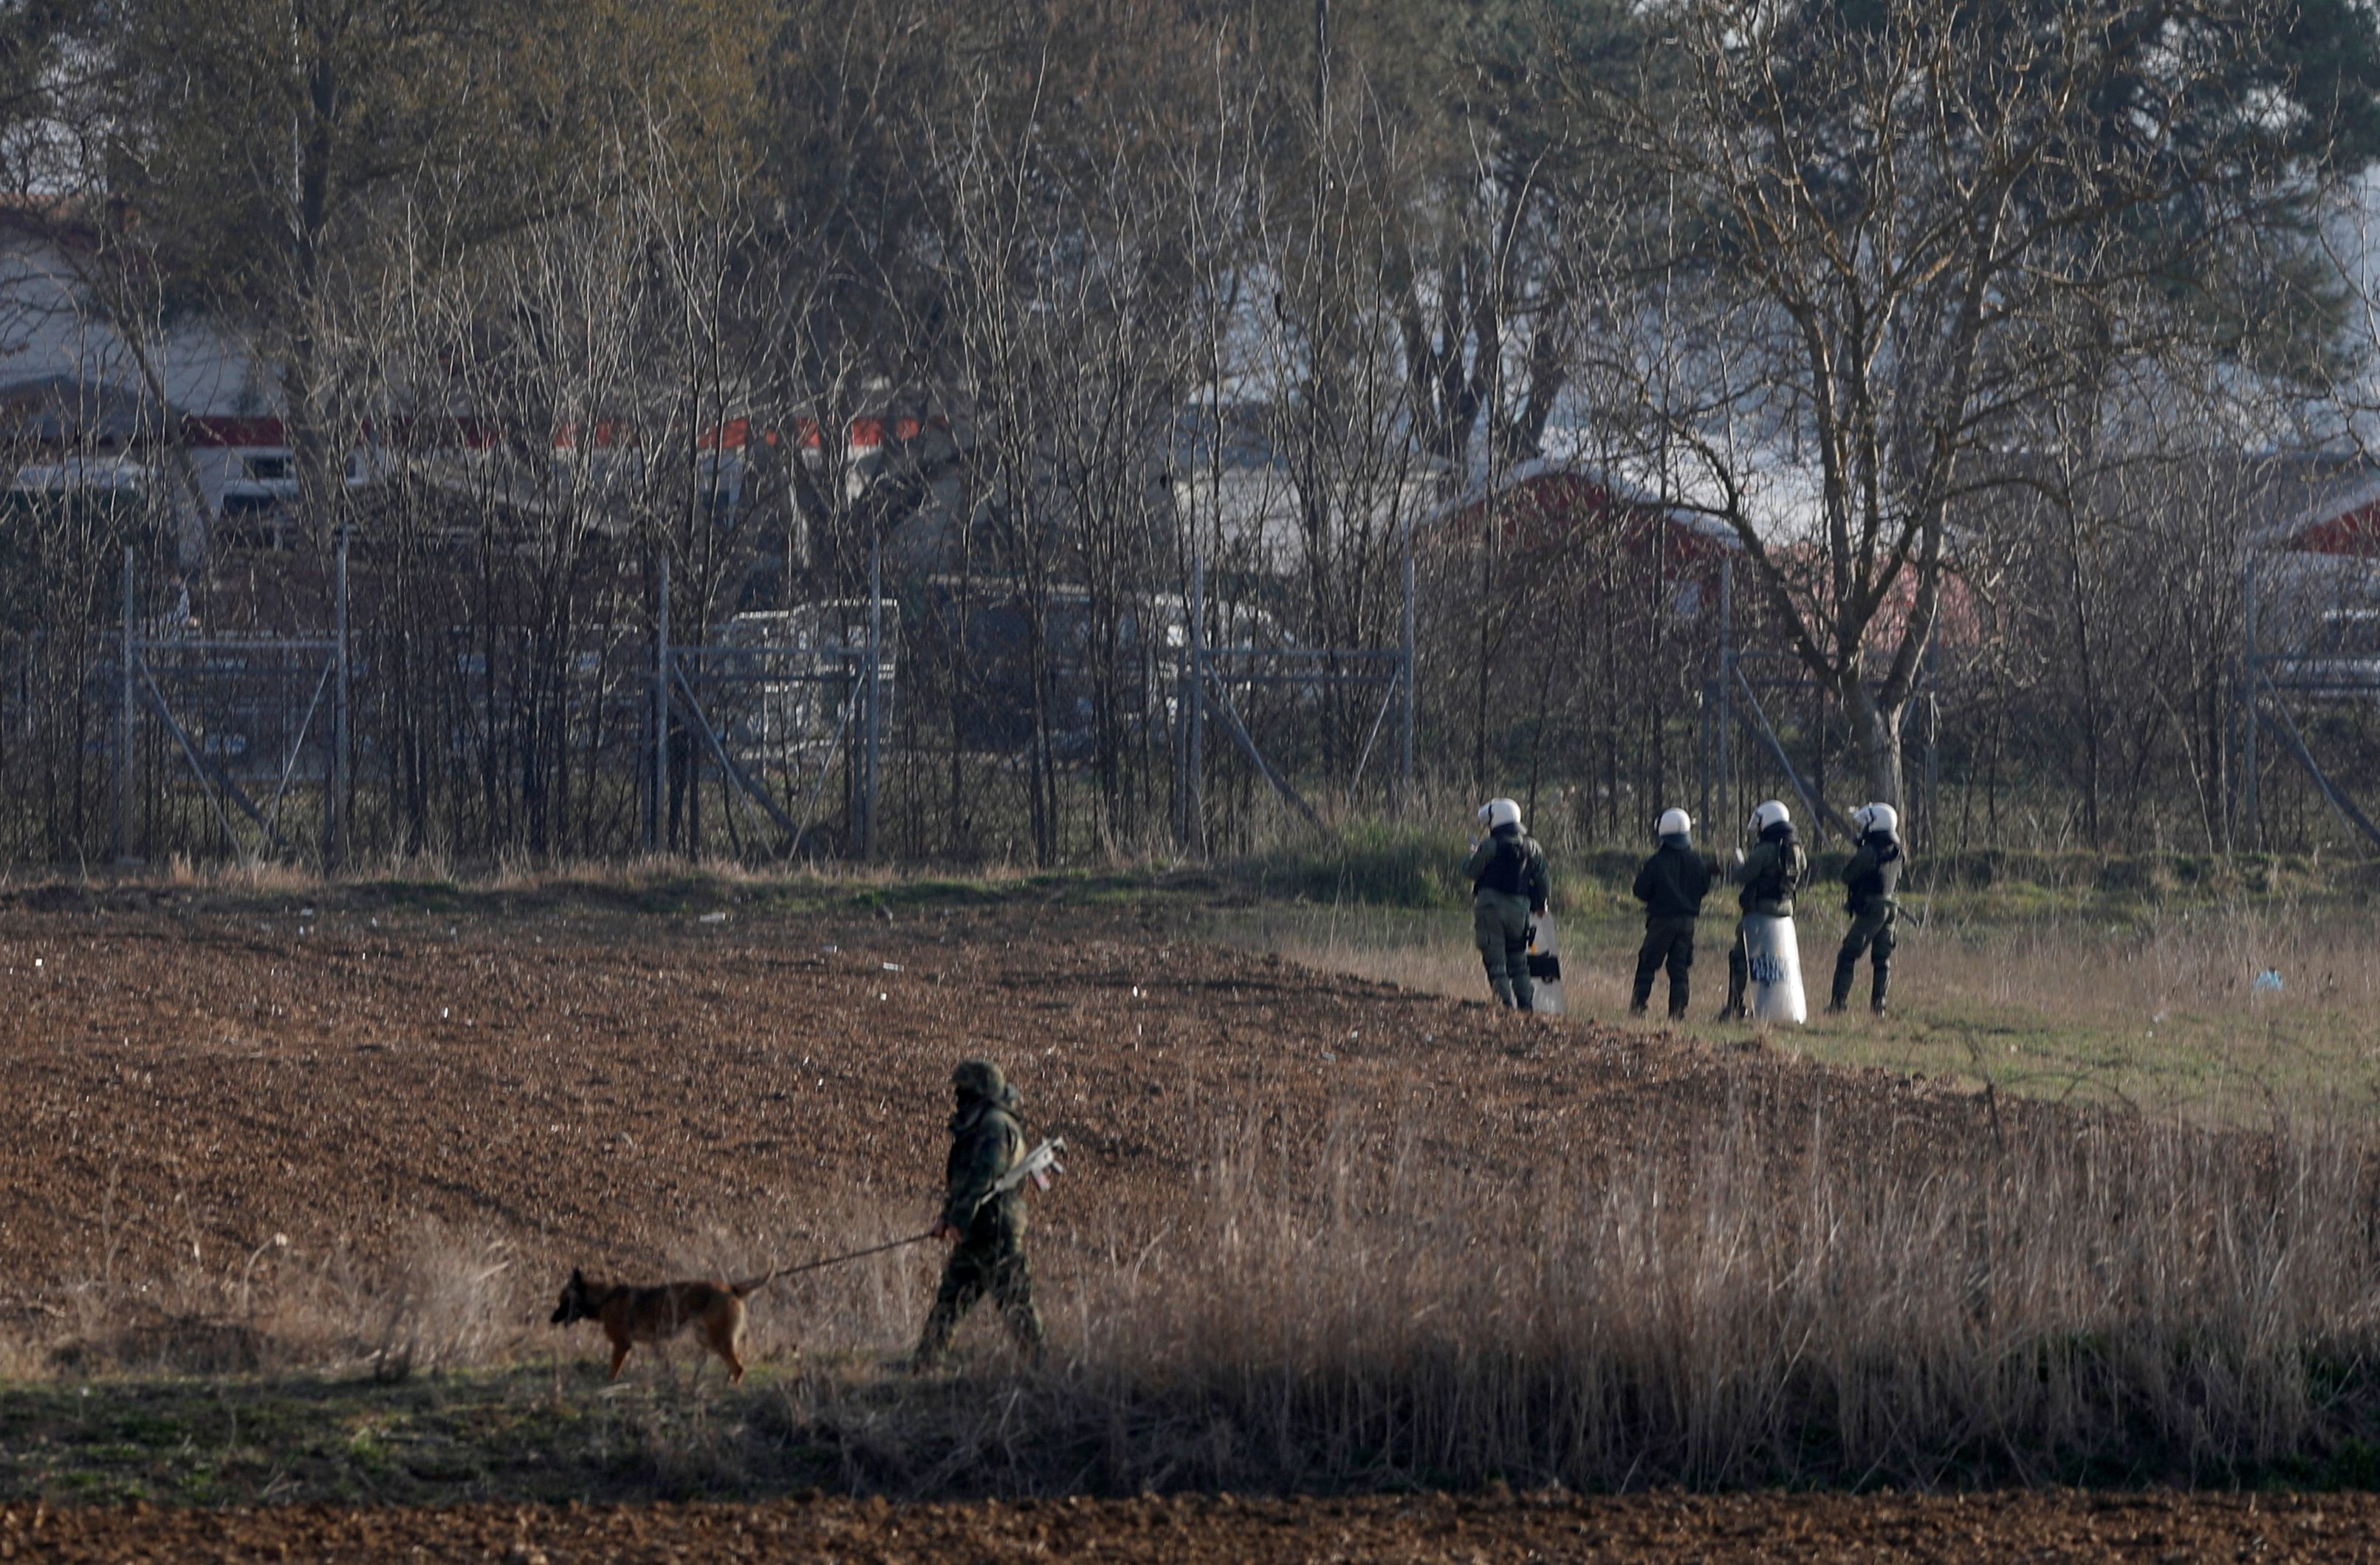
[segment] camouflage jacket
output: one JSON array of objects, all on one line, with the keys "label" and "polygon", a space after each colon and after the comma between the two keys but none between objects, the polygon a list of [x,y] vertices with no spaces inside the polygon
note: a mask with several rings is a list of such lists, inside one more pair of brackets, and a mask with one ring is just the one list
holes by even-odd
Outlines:
[{"label": "camouflage jacket", "polygon": [[1792,899],[1807,870],[1806,854],[1792,835],[1760,841],[1746,856],[1740,871],[1739,906],[1742,913],[1791,917],[1793,911]]},{"label": "camouflage jacket", "polygon": [[1897,886],[1906,861],[1898,841],[1889,833],[1876,832],[1864,837],[1841,874],[1847,892],[1845,911],[1854,916],[1897,905]]},{"label": "camouflage jacket", "polygon": [[1027,1149],[1013,1102],[1002,1104],[977,1099],[953,1116],[949,1125],[953,1138],[946,1167],[946,1199],[941,1220],[965,1231],[970,1243],[1016,1240],[1026,1229],[1025,1205],[1021,1189],[994,1195],[993,1185],[1021,1159]]}]

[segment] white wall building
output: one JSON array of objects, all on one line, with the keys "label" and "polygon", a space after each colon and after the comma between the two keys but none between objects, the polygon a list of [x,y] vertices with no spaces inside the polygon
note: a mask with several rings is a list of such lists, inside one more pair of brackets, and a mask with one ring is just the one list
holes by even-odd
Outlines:
[{"label": "white wall building", "polygon": [[[0,421],[19,450],[18,483],[55,481],[59,476],[86,470],[62,460],[67,455],[112,454],[117,477],[138,469],[155,485],[154,461],[130,463],[126,453],[177,441],[186,419],[276,423],[281,403],[271,370],[246,341],[200,318],[187,316],[145,336],[127,337],[102,304],[97,259],[69,208],[21,204],[0,208]],[[185,552],[203,548],[205,525],[249,477],[244,459],[226,456],[195,463],[208,515],[184,514],[181,525]],[[172,503],[185,490],[178,483],[157,486]]]}]

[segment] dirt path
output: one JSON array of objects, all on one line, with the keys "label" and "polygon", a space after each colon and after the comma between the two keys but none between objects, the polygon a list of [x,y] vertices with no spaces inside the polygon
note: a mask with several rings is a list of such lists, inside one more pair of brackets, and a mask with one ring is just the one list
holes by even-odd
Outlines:
[{"label": "dirt path", "polygon": [[2380,1497],[2205,1497],[2050,1492],[1934,1498],[1815,1496],[1637,1497],[1617,1499],[1520,1497],[1259,1500],[1217,1498],[903,1507],[879,1501],[794,1500],[763,1505],[566,1509],[342,1510],[314,1507],[226,1511],[0,1510],[0,1557],[65,1561],[436,1559],[533,1562],[789,1559],[880,1564],[1039,1559],[1167,1562],[1434,1562],[1652,1560],[2093,1561],[2350,1561],[2380,1559]]}]

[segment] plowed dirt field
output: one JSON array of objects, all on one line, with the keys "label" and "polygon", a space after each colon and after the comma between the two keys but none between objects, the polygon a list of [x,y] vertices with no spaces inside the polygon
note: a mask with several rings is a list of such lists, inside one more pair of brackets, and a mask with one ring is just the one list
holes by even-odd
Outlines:
[{"label": "plowed dirt field", "polygon": [[67,1561],[313,1559],[547,1561],[811,1560],[834,1565],[1096,1559],[1145,1565],[1476,1564],[1508,1561],[2356,1561],[2380,1559],[2380,1504],[2371,1497],[2192,1497],[2052,1492],[1937,1498],[1800,1496],[1239,1500],[1222,1498],[898,1507],[880,1501],[561,1510],[474,1507],[442,1510],[85,1510],[0,1512],[0,1556]]},{"label": "plowed dirt field", "polygon": [[[47,894],[1,906],[0,1332],[22,1354],[70,1346],[79,1325],[218,1310],[293,1275],[333,1280],[396,1262],[426,1219],[500,1243],[529,1311],[575,1263],[641,1276],[793,1258],[917,1231],[934,1212],[951,1062],[983,1052],[1012,1069],[1034,1131],[1069,1138],[1073,1171],[1036,1217],[1044,1296],[1063,1300],[1071,1274],[1180,1218],[1199,1171],[1228,1143],[1368,1143],[1493,1181],[1686,1145],[1731,1115],[1757,1117],[1786,1159],[1823,1109],[1830,1156],[1954,1158],[1992,1135],[1992,1105],[1927,1083],[1434,999],[1183,939],[1155,908],[1008,904],[899,915],[769,913],[722,896],[635,909],[605,899],[373,892],[322,902],[193,899],[176,893]],[[746,1506],[159,1509],[0,1507],[0,1559],[1009,1559],[1238,1560],[2380,1559],[2380,1507],[2372,1500],[2031,1493],[1912,1499],[1823,1496],[1085,1500],[909,1507],[826,1498]]]},{"label": "plowed dirt field", "polygon": [[[1883,1072],[1858,1073],[1424,996],[1167,936],[1131,911],[1021,907],[899,918],[605,913],[525,904],[446,913],[370,904],[194,911],[165,906],[0,911],[0,1049],[10,1088],[0,1096],[0,1321],[78,1285],[165,1287],[170,1279],[348,1251],[369,1262],[423,1216],[498,1231],[557,1283],[574,1262],[642,1272],[698,1258],[727,1266],[804,1255],[923,1228],[936,1209],[951,1064],[973,1052],[1001,1060],[1022,1088],[1029,1130],[1069,1139],[1074,1175],[1037,1219],[1044,1268],[1061,1283],[1070,1248],[1129,1243],[1180,1207],[1189,1173],[1228,1138],[1310,1146],[1325,1136],[1394,1136],[1412,1153],[1480,1174],[1592,1164],[1706,1131],[1735,1104],[1772,1121],[1785,1147],[1825,1101],[1833,1146],[1869,1158],[1988,1134],[1976,1099]],[[695,1241],[724,1232],[738,1253],[697,1256]]]}]

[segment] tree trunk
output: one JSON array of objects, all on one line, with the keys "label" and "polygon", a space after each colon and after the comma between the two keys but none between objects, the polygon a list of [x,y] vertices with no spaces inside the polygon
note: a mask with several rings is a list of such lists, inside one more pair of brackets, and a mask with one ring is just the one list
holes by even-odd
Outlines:
[{"label": "tree trunk", "polygon": [[1842,694],[1852,734],[1859,746],[1871,798],[1862,801],[1889,804],[1897,810],[1903,807],[1902,728],[1907,703],[1882,704],[1862,681],[1853,676]]}]

